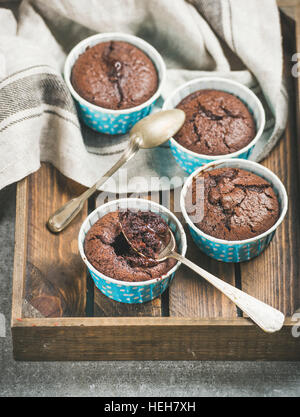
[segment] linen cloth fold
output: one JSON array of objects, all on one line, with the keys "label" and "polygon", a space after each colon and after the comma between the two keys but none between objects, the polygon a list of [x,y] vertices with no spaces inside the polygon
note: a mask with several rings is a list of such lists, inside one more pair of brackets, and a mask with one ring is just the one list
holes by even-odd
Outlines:
[{"label": "linen cloth fold", "polygon": [[[67,54],[76,43],[90,35],[101,32],[124,32],[139,36],[150,43],[162,54],[167,66],[167,80],[159,105],[167,95],[184,82],[195,78],[216,75],[236,80],[251,88],[263,102],[267,117],[266,128],[254,151],[251,159],[260,161],[272,150],[283,132],[287,117],[287,98],[282,71],[282,51],[279,15],[275,0],[100,0],[51,0],[25,0],[20,3],[17,19],[8,9],[0,8],[0,189],[23,178],[38,169],[41,161],[49,161],[66,176],[89,187],[116,162],[128,142],[128,135],[112,137],[91,131],[79,122],[72,98],[62,77],[63,66]],[[155,191],[168,186],[164,178],[183,178],[187,176],[176,163],[166,143],[157,149],[140,151],[122,170],[103,186],[103,190],[122,193],[136,192],[138,184],[135,176],[143,174],[145,191]]]}]

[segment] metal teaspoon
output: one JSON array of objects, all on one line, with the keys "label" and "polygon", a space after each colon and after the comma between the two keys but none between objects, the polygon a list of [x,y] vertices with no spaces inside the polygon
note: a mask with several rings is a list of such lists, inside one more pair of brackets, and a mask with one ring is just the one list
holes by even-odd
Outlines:
[{"label": "metal teaspoon", "polygon": [[48,228],[53,232],[57,233],[66,228],[82,209],[85,201],[101,186],[124,164],[130,160],[137,152],[140,148],[145,149],[157,147],[174,135],[183,125],[185,118],[185,114],[182,110],[176,109],[161,111],[152,115],[147,116],[134,125],[129,134],[130,140],[120,159],[90,188],[78,197],[72,199],[60,208],[53,214],[49,218],[47,224]]},{"label": "metal teaspoon", "polygon": [[[163,246],[161,250],[154,259],[160,263],[170,257],[173,258],[187,266],[202,277],[211,284],[218,289],[243,311],[265,332],[272,333],[280,330],[283,325],[285,317],[281,312],[231,285],[216,277],[210,273],[203,269],[175,251],[176,243],[174,236],[170,228],[169,227],[170,239],[166,246]],[[146,257],[145,255],[137,250],[133,242],[127,237],[121,224],[121,229],[124,236],[131,247],[141,256]]]}]

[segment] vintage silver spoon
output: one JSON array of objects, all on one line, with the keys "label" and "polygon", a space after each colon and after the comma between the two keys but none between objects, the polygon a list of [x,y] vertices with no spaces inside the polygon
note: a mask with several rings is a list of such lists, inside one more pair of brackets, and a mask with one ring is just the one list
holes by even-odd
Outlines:
[{"label": "vintage silver spoon", "polygon": [[[167,245],[161,249],[161,250],[154,259],[160,263],[170,257],[175,259],[181,262],[201,276],[224,294],[253,320],[258,326],[266,332],[271,333],[275,332],[281,329],[283,325],[285,317],[281,312],[259,300],[236,288],[211,274],[175,251],[176,242],[173,234],[169,227],[170,239]],[[131,247],[141,256],[146,257],[143,253],[139,252],[134,245],[134,243],[130,241],[121,225],[121,229],[124,236]]]},{"label": "vintage silver spoon", "polygon": [[131,129],[129,134],[130,140],[128,146],[124,151],[120,159],[105,173],[101,179],[97,181],[94,185],[78,197],[72,199],[60,208],[53,214],[49,217],[47,225],[51,231],[57,233],[63,230],[77,215],[82,209],[85,201],[101,186],[124,164],[130,160],[137,152],[140,148],[145,149],[157,147],[174,135],[183,125],[185,118],[185,114],[182,110],[176,109],[162,111],[146,117],[141,120]]}]

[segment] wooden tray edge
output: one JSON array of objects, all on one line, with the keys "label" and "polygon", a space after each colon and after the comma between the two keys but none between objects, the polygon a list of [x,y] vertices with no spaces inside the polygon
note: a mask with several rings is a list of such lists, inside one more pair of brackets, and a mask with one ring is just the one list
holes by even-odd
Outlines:
[{"label": "wooden tray edge", "polygon": [[11,323],[12,327],[14,321],[22,316],[22,304],[24,287],[24,283],[26,263],[26,253],[27,231],[27,215],[26,215],[28,207],[28,178],[25,178],[17,184],[16,199],[16,210],[15,233],[14,263],[13,272],[12,304]]}]

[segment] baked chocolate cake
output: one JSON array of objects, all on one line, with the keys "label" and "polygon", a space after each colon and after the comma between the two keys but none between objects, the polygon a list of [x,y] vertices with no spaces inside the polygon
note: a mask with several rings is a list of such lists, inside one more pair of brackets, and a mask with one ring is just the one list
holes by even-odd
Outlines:
[{"label": "baked chocolate cake", "polygon": [[185,112],[186,116],[185,123],[179,131],[173,138],[184,147],[196,153],[208,155],[223,155],[235,152],[248,145],[254,138],[256,134],[256,129],[254,120],[248,109],[242,101],[233,95],[223,91],[213,90],[199,90],[189,95],[180,102],[177,107]]},{"label": "baked chocolate cake", "polygon": [[133,45],[122,41],[111,41],[98,44],[92,47],[88,47],[84,53],[79,56],[72,69],[71,78],[72,85],[78,94],[89,102],[101,107],[116,110],[131,108],[139,105],[151,98],[158,88],[158,76],[157,71],[151,59],[142,51]]},{"label": "baked chocolate cake", "polygon": [[[203,211],[203,219],[194,224],[201,230],[208,235],[225,240],[242,240],[254,237],[261,234],[269,229],[275,224],[278,219],[280,211],[279,203],[276,195],[271,185],[263,178],[250,172],[240,169],[227,167],[215,169],[208,171],[203,174],[204,182],[204,197],[200,192],[196,193],[196,181],[197,177],[193,177],[192,188],[192,203],[194,207],[204,204]],[[187,196],[186,201],[187,212],[192,216],[193,210],[190,201]]]}]

